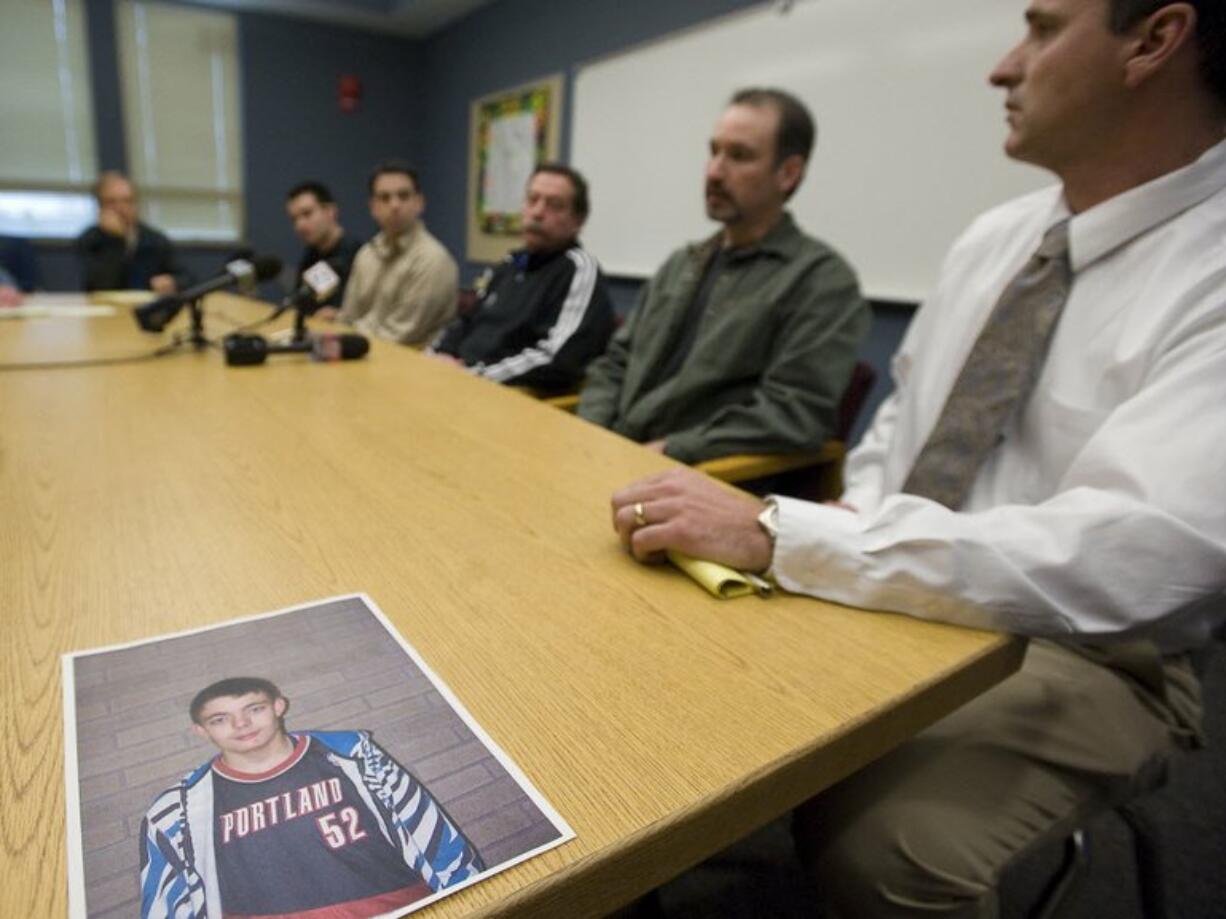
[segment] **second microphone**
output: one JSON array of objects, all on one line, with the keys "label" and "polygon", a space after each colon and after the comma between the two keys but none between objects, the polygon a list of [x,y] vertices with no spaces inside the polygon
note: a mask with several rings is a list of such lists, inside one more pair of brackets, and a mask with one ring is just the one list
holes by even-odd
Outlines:
[{"label": "second microphone", "polygon": [[260,335],[233,334],[226,336],[223,342],[226,364],[232,366],[252,366],[264,363],[270,354],[289,353],[305,353],[319,361],[333,361],[359,359],[369,352],[369,340],[363,335],[351,333],[318,333],[310,336],[305,342],[272,343]]}]

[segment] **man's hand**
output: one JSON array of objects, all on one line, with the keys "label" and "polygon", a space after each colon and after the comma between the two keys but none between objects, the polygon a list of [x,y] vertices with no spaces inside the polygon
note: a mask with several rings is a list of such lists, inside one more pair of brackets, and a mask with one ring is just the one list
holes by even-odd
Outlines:
[{"label": "man's hand", "polygon": [[433,351],[425,351],[426,355],[431,358],[450,365],[458,367],[465,367],[464,362],[457,357],[453,355],[441,352]]},{"label": "man's hand", "polygon": [[161,296],[165,296],[173,294],[177,291],[177,284],[174,277],[169,274],[154,275],[150,279],[149,286],[154,292]]},{"label": "man's hand", "polygon": [[339,312],[339,308],[328,306],[318,308],[312,315],[313,318],[329,322],[334,321]]},{"label": "man's hand", "polygon": [[130,228],[127,222],[117,211],[110,208],[101,208],[98,213],[98,227],[108,235],[125,238],[129,235]]},{"label": "man's hand", "polygon": [[611,499],[614,526],[626,548],[640,561],[655,562],[664,560],[666,550],[675,550],[697,558],[718,562],[744,571],[759,572],[768,569],[772,556],[772,544],[756,520],[765,505],[760,500],[727,489],[706,476],[691,469],[674,469],[639,481],[616,492]]},{"label": "man's hand", "polygon": [[643,444],[646,448],[659,453],[664,454],[667,443],[666,439],[661,438],[656,440],[650,441]]},{"label": "man's hand", "polygon": [[8,285],[0,285],[0,307],[13,306],[18,306],[22,303],[23,297],[21,291],[15,287]]}]

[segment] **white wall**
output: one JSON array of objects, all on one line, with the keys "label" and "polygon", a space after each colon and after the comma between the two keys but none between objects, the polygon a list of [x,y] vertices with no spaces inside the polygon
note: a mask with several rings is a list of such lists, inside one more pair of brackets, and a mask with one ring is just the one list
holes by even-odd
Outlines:
[{"label": "white wall", "polygon": [[801,0],[784,13],[779,4],[765,4],[585,65],[575,77],[571,160],[592,182],[593,212],[583,238],[610,274],[650,276],[672,248],[713,231],[702,205],[703,167],[710,130],[732,90],[747,85],[776,85],[798,94],[816,115],[820,135],[808,177],[791,205],[803,227],[834,245],[858,268],[866,294],[880,299],[921,300],[931,291],[944,251],[975,214],[1015,195],[1052,182],[1046,173],[1008,161],[1000,150],[1006,132],[1002,93],[986,84],[991,66],[1023,35],[1023,4],[990,0]]}]

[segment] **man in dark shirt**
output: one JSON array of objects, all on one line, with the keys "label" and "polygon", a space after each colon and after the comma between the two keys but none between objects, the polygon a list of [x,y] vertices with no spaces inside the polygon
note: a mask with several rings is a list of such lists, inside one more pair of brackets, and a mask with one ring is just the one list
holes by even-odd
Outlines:
[{"label": "man in dark shirt", "polygon": [[98,222],[78,237],[77,247],[83,270],[83,286],[85,290],[116,289],[150,289],[160,295],[170,295],[191,285],[191,276],[179,264],[173,245],[165,234],[139,221],[136,192],[131,182],[119,172],[103,172],[94,188],[98,209]]},{"label": "man in dark shirt", "polygon": [[529,180],[522,215],[523,246],[481,279],[476,307],[444,328],[429,352],[490,380],[529,386],[542,391],[570,390],[582,380],[587,364],[602,353],[614,328],[613,310],[596,260],[579,245],[578,237],[589,211],[587,183],[580,173],[559,163],[540,164]]},{"label": "man in dark shirt", "polygon": [[362,242],[347,235],[339,222],[338,207],[329,189],[320,182],[306,181],[295,186],[287,193],[286,206],[294,231],[305,247],[299,262],[294,284],[295,290],[302,285],[304,272],[319,261],[325,261],[340,278],[336,289],[319,305],[336,311],[342,303],[345,287],[353,260]]}]

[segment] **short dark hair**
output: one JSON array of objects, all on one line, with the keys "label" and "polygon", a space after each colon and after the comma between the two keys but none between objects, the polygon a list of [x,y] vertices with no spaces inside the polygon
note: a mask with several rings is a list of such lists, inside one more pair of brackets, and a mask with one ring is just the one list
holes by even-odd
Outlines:
[{"label": "short dark hair", "polygon": [[398,159],[388,159],[376,164],[370,172],[368,182],[368,193],[373,196],[376,180],[381,176],[387,174],[402,174],[408,177],[413,185],[414,191],[421,191],[416,170],[406,162]]},{"label": "short dark hair", "polygon": [[[1188,3],[1195,9],[1197,18],[1196,40],[1200,53],[1202,75],[1207,87],[1217,98],[1220,103],[1226,104],[1226,4],[1221,0],[1181,0]],[[1144,18],[1177,0],[1109,0],[1108,23],[1110,29],[1118,34],[1127,30]]]},{"label": "short dark hair", "polygon": [[790,156],[798,155],[807,162],[814,146],[816,137],[815,123],[807,107],[795,96],[785,91],[775,88],[750,87],[735,91],[728,105],[773,106],[779,114],[779,123],[776,138],[775,164],[778,165]]},{"label": "short dark hair", "polygon": [[191,701],[189,709],[191,720],[195,723],[200,724],[200,713],[209,702],[218,698],[240,696],[250,693],[263,693],[273,700],[284,698],[276,685],[267,679],[256,677],[231,677],[216,682],[199,691]]},{"label": "short dark hair", "polygon": [[320,182],[312,180],[308,180],[299,183],[291,188],[286,195],[287,202],[303,194],[312,194],[320,205],[334,204],[335,200],[330,190]]},{"label": "short dark hair", "polygon": [[590,205],[588,185],[583,175],[573,168],[559,162],[552,161],[538,164],[532,173],[532,177],[542,173],[559,175],[568,179],[572,187],[572,212],[582,220],[586,220],[590,212]]}]

